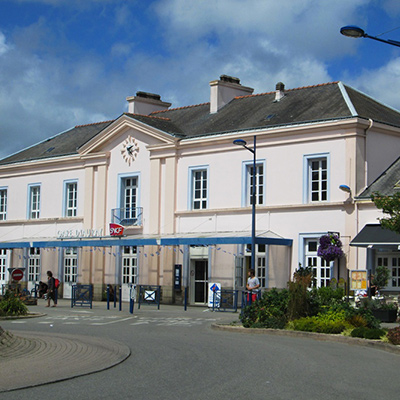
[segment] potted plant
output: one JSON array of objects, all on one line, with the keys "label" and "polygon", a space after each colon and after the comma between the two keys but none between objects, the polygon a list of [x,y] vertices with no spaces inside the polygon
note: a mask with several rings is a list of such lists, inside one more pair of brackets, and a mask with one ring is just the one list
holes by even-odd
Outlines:
[{"label": "potted plant", "polygon": [[333,261],[337,258],[341,258],[344,254],[342,248],[342,243],[338,235],[330,233],[325,235],[321,236],[319,240],[319,246],[317,251],[317,255],[322,258],[326,261],[329,262]]},{"label": "potted plant", "polygon": [[382,322],[395,322],[397,319],[398,306],[392,303],[388,303],[384,300],[378,300],[364,299],[366,300],[362,303],[362,307],[370,310],[375,318]]}]

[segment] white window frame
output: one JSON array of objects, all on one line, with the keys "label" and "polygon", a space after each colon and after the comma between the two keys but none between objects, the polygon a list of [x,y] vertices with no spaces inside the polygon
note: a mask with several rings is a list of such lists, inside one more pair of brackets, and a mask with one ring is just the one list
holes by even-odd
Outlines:
[{"label": "white window frame", "polygon": [[138,284],[138,250],[137,246],[124,246],[121,251],[122,255],[121,263],[122,261],[121,276],[122,284]]},{"label": "white window frame", "polygon": [[38,282],[40,280],[41,268],[41,249],[39,248],[34,248],[32,247],[28,249],[28,281],[34,282]]},{"label": "white window frame", "polygon": [[[28,212],[27,219],[38,219],[40,218],[41,210],[41,184],[37,183],[35,184],[29,184],[28,187]],[[38,198],[34,201],[33,197],[36,190],[38,190]]]},{"label": "white window frame", "polygon": [[[318,154],[311,154],[303,156],[303,203],[313,203],[326,202],[330,200],[330,153],[320,153]],[[312,200],[312,186],[311,165],[313,161],[321,161],[326,160],[326,189],[323,191],[326,191],[326,199],[321,200],[321,197],[317,200]]]},{"label": "white window frame", "polygon": [[[141,183],[141,177],[139,172],[130,173],[126,174],[126,173],[118,175],[118,187],[117,208],[126,208],[125,195],[125,191],[126,185],[125,183],[127,179],[136,179],[137,183],[136,188],[136,198],[135,211],[140,207],[141,199],[141,189],[140,191]],[[133,215],[125,216],[128,218],[135,218],[137,214]]]},{"label": "white window frame", "polygon": [[[189,187],[188,209],[192,210],[196,210],[208,209],[209,197],[209,165],[202,165],[204,166],[189,167],[189,176],[188,189]],[[200,196],[196,198],[195,177],[197,172],[206,172],[206,187],[200,187]],[[200,207],[196,208],[194,204],[199,202]],[[207,195],[204,197],[202,192],[205,190]],[[202,178],[200,183],[204,183],[204,178]]]},{"label": "white window frame", "polygon": [[67,283],[71,283],[73,284],[77,282],[78,278],[78,248],[74,247],[69,248],[65,248],[63,255],[63,282]]},{"label": "white window frame", "polygon": [[[244,161],[242,164],[242,207],[250,207],[252,204],[252,188],[251,181],[252,177],[250,172],[253,167],[253,161]],[[256,205],[266,205],[266,160],[256,160],[256,168],[257,172],[256,177]],[[259,168],[262,167],[263,171],[262,177],[262,181],[260,184],[260,179]],[[260,202],[260,195],[262,196],[262,200]]]},{"label": "white window frame", "polygon": [[[8,269],[10,262],[9,251],[5,249],[0,249],[0,283],[6,283],[6,282],[8,278]],[[1,294],[1,289],[0,292]]]},{"label": "white window frame", "polygon": [[[329,283],[329,281],[333,278],[334,266],[334,262],[331,262],[327,265],[323,265],[327,263],[321,257],[317,256],[317,252],[319,244],[319,238],[327,232],[321,232],[323,233],[301,234],[299,238],[299,259],[302,267],[305,268],[309,266],[307,262],[307,255],[306,246],[309,241],[315,241],[317,244],[315,252],[316,253],[311,256],[315,257],[316,263],[317,264],[312,267],[317,268],[317,273],[314,277],[313,284],[317,287],[326,286],[325,283]],[[326,276],[326,271],[329,270],[329,277]],[[324,286],[320,284],[324,283]]]},{"label": "white window frame", "polygon": [[7,220],[7,211],[8,193],[8,188],[6,187],[0,187],[0,221],[4,221]]},{"label": "white window frame", "polygon": [[[260,284],[260,288],[269,288],[269,245],[265,244],[256,244],[255,259],[255,275],[259,280]],[[244,246],[243,252],[245,257],[248,257],[248,268],[250,268],[251,256],[252,252],[251,251],[252,244],[248,244]],[[248,277],[246,275],[244,282],[247,282]]]},{"label": "white window frame", "polygon": [[[384,289],[397,291],[400,290],[400,252],[377,252],[375,256],[375,268],[382,265],[389,269],[390,273],[389,277],[388,284]],[[386,259],[386,262],[382,263],[379,262],[379,259]],[[392,261],[395,260],[395,262]]]},{"label": "white window frame", "polygon": [[[64,199],[64,203],[63,216],[67,218],[77,217],[78,207],[78,181],[76,180],[67,180],[65,181],[64,182],[64,193],[63,197]],[[75,190],[71,193],[73,193],[73,197],[72,199],[70,197],[71,191],[70,189],[72,185],[75,185]],[[71,204],[71,200],[72,200],[72,206]]]}]

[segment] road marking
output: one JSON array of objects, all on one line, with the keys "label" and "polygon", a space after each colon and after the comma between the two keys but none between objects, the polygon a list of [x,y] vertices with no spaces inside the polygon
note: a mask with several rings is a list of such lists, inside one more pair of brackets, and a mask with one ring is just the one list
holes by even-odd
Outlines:
[{"label": "road marking", "polygon": [[98,323],[91,323],[91,325],[97,325],[95,326],[104,325],[114,324],[114,323],[126,321],[135,318],[133,317],[129,317],[127,318],[113,321],[101,323],[100,322]]},{"label": "road marking", "polygon": [[204,323],[216,321],[216,319],[194,318],[196,319],[185,317],[139,317],[137,321],[131,324],[132,325],[157,324],[155,325],[160,326],[192,326],[199,325]]}]

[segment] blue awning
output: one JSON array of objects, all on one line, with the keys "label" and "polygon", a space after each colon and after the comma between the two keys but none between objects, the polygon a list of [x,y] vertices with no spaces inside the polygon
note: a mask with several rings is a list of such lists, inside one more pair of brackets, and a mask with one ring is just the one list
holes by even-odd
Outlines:
[{"label": "blue awning", "polygon": [[[17,241],[4,242],[0,242],[0,249],[33,248],[59,248],[94,247],[133,246],[172,246],[185,245],[202,246],[232,244],[252,244],[252,239],[251,235],[236,234],[233,232],[228,234],[204,234],[197,236],[193,234],[189,235],[153,236],[134,236],[112,237],[90,238],[73,238],[57,239],[53,238],[45,239],[35,239],[35,238]],[[292,246],[292,239],[286,239],[274,234],[264,235],[256,235],[256,243],[268,245]]]}]

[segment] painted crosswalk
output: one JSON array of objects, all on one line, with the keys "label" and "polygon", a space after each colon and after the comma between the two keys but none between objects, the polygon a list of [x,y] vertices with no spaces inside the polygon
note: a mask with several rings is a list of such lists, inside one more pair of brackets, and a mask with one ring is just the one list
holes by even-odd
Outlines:
[{"label": "painted crosswalk", "polygon": [[10,321],[13,324],[28,324],[51,325],[59,324],[68,325],[86,325],[101,326],[124,323],[127,323],[132,326],[149,325],[177,327],[187,327],[198,326],[204,324],[216,322],[216,318],[204,318],[182,317],[164,317],[134,316],[136,315],[120,317],[122,316],[112,315],[109,316],[105,315],[101,316],[88,314],[76,314],[74,315],[54,315],[33,319],[22,319]]}]

